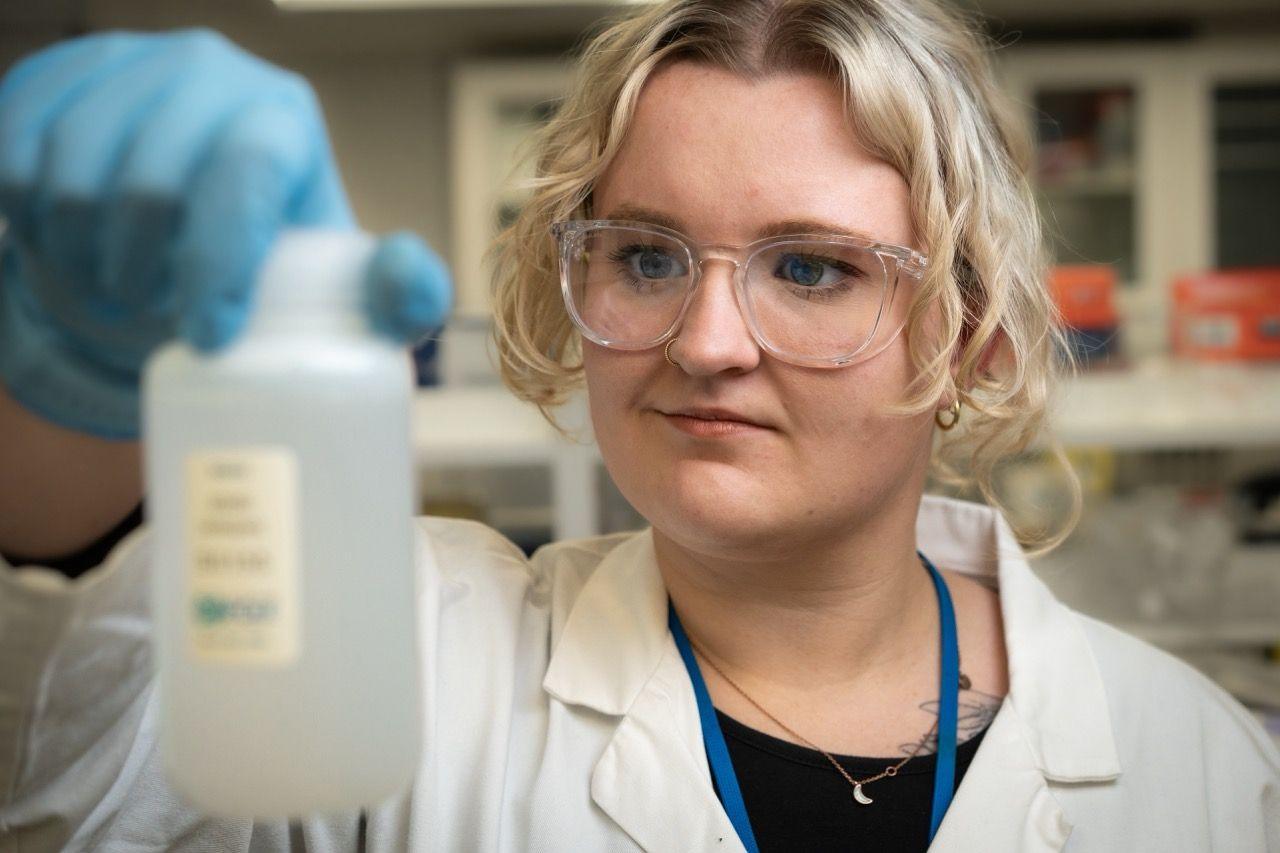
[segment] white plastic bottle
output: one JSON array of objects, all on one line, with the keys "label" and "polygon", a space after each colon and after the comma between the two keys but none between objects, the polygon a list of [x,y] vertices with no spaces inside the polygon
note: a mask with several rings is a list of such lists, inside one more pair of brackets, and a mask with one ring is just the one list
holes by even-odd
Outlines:
[{"label": "white plastic bottle", "polygon": [[276,817],[349,809],[382,801],[407,788],[417,764],[421,715],[416,638],[412,528],[415,500],[409,421],[413,380],[408,352],[372,332],[361,304],[361,278],[374,244],[370,237],[350,232],[298,231],[283,235],[263,268],[246,330],[226,349],[207,357],[181,342],[166,345],[147,362],[144,379],[144,430],[149,520],[154,529],[153,595],[162,718],[160,740],[165,766],[175,786],[208,814],[244,817]]}]

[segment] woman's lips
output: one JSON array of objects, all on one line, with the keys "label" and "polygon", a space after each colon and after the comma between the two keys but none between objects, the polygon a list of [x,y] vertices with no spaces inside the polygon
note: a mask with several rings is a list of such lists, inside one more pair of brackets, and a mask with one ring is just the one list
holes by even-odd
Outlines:
[{"label": "woman's lips", "polygon": [[661,413],[667,422],[677,429],[694,436],[715,438],[755,434],[767,431],[765,427],[740,421],[730,420],[710,420],[682,415]]}]

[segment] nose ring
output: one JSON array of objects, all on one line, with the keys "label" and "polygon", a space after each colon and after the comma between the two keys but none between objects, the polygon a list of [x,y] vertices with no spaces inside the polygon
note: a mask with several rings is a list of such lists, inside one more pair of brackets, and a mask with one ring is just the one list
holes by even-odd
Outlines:
[{"label": "nose ring", "polygon": [[678,338],[678,336],[670,339],[664,349],[664,355],[667,361],[678,368],[680,366],[670,357],[670,348]]}]

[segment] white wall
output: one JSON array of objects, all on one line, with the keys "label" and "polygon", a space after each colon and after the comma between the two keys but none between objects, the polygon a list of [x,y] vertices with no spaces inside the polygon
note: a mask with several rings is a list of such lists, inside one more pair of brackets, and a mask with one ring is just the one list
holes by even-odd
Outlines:
[{"label": "white wall", "polygon": [[420,234],[450,262],[449,193],[446,112],[448,75],[442,67],[407,59],[369,60],[346,62],[311,60],[295,65],[315,86],[329,123],[334,149],[359,221],[368,229],[382,232],[406,227]]}]

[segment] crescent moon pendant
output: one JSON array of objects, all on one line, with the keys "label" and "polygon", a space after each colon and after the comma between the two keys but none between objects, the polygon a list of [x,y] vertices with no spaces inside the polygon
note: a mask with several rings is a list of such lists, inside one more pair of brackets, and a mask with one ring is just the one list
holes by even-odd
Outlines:
[{"label": "crescent moon pendant", "polygon": [[853,792],[853,797],[858,804],[867,805],[873,803],[874,801],[863,793],[861,783],[856,783]]}]

